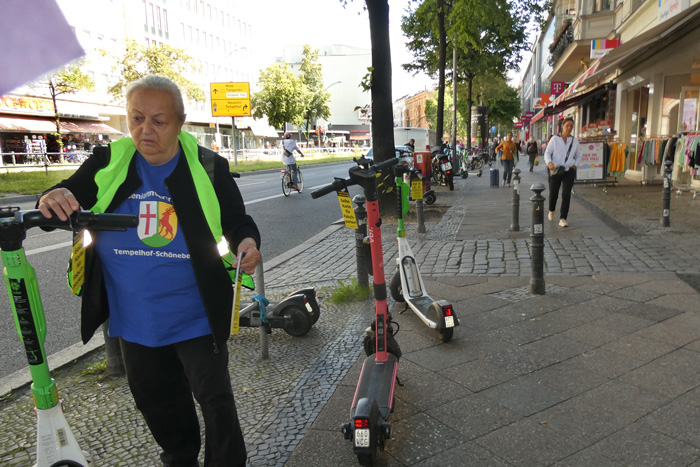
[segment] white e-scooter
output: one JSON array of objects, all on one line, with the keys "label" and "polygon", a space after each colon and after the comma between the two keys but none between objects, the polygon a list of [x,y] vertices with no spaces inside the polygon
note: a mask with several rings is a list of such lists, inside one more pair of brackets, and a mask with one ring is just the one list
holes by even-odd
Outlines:
[{"label": "white e-scooter", "polygon": [[396,301],[401,303],[405,302],[407,307],[401,313],[409,308],[430,328],[437,330],[443,342],[448,342],[453,338],[454,327],[460,324],[459,320],[455,315],[452,304],[444,300],[434,301],[427,293],[414,257],[406,236],[404,225],[404,215],[408,212],[409,206],[408,195],[410,187],[410,180],[415,172],[404,165],[394,166],[395,181],[397,190],[398,211],[399,215],[397,232],[398,254],[396,261],[398,269],[393,275],[390,281],[389,287],[392,298]]}]

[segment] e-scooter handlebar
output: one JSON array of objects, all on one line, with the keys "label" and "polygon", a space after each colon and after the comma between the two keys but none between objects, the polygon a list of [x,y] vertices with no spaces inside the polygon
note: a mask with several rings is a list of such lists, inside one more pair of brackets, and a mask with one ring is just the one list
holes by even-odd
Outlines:
[{"label": "e-scooter handlebar", "polygon": [[311,193],[311,198],[315,199],[336,191],[340,190],[350,185],[355,184],[348,180],[337,178],[330,184],[322,187],[316,190]]},{"label": "e-scooter handlebar", "polygon": [[51,218],[47,218],[38,210],[20,212],[22,223],[27,230],[33,227],[53,227],[68,230],[74,230],[82,228],[86,228],[91,230],[112,231],[124,231],[131,227],[136,227],[138,224],[138,216],[125,214],[101,213],[94,213],[90,211],[77,211],[71,214],[68,221],[61,221],[56,215]]}]

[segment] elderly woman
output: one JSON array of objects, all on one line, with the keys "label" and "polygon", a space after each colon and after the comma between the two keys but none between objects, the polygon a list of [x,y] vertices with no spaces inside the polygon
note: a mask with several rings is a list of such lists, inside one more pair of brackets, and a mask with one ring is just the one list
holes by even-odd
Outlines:
[{"label": "elderly woman", "polygon": [[200,430],[192,394],[201,407],[205,425],[205,466],[244,466],[246,453],[229,377],[227,339],[230,333],[233,284],[216,244],[230,245],[242,257],[240,269],[251,273],[259,260],[260,234],[252,218],[247,213],[240,193],[230,174],[227,160],[198,145],[195,138],[182,130],[185,117],[182,96],[176,84],[165,78],[151,75],[129,84],[126,93],[128,126],[132,137],[112,142],[109,147],[98,148],[73,176],[49,190],[39,199],[38,208],[46,216],[56,215],[62,219],[79,209],[139,215],[139,228],[121,232],[100,232],[86,251],[85,283],[82,287],[81,332],[84,343],[109,317],[109,335],[120,339],[130,390],[162,452],[161,459],[166,466],[196,466],[201,445]]}]

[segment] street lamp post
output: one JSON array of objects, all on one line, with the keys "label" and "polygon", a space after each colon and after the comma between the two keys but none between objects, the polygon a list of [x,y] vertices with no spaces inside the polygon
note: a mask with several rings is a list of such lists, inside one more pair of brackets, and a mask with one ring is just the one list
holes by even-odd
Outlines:
[{"label": "street lamp post", "polygon": [[[336,84],[342,84],[342,79],[338,81],[334,82],[327,86],[325,88],[326,91]],[[318,138],[319,144],[318,143],[319,149],[321,146],[321,135],[319,130],[318,134]],[[318,131],[319,127],[319,118],[317,118],[316,121],[316,128]]]}]

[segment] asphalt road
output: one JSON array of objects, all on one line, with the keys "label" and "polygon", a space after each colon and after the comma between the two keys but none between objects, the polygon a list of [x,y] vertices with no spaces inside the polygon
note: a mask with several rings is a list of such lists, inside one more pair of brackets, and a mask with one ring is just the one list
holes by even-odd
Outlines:
[{"label": "asphalt road", "polygon": [[[295,192],[289,197],[283,197],[279,172],[247,173],[237,180],[249,213],[253,216],[261,232],[262,240],[261,252],[265,261],[269,260],[302,243],[342,217],[336,196],[328,196],[313,200],[310,195],[313,189],[329,183],[336,177],[347,177],[347,170],[352,163],[309,166],[303,168],[304,190],[301,194]],[[65,273],[70,251],[71,233],[64,231],[44,232],[39,229],[34,229],[28,232],[24,245],[28,260],[35,269],[41,292],[46,318],[47,336],[45,346],[48,355],[52,354],[80,341],[79,332],[79,298],[71,296],[66,284]],[[3,297],[0,301],[0,379],[26,366],[26,359],[18,337],[8,299]],[[34,203],[20,203],[21,209],[34,209]],[[351,187],[351,196],[360,191],[356,187]],[[2,295],[7,294],[3,286]]]}]

